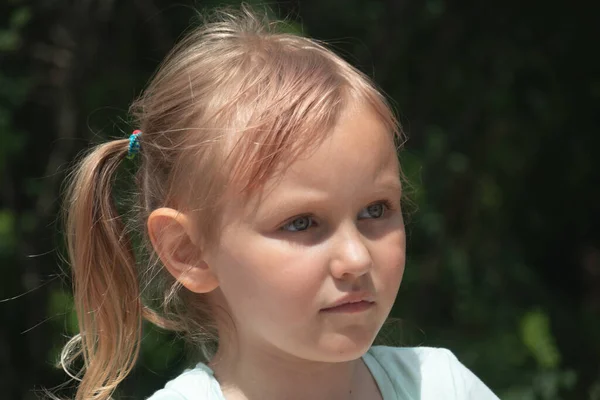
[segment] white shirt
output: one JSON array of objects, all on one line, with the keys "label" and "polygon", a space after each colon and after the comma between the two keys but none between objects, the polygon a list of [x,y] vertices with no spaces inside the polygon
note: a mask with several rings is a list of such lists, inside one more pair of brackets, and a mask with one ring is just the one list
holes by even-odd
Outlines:
[{"label": "white shirt", "polygon": [[[374,378],[384,400],[498,400],[498,397],[469,370],[447,349],[423,347],[411,348],[399,348],[380,346],[374,346],[362,357]],[[209,367],[201,363],[194,368],[185,371],[180,375],[167,383],[165,387],[154,394],[147,400],[225,400],[219,384]]]}]

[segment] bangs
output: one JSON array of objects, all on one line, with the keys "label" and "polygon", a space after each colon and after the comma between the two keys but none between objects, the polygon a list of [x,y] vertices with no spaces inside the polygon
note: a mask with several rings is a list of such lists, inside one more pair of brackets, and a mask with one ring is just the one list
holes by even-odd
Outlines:
[{"label": "bangs", "polygon": [[[392,134],[399,134],[398,123],[383,97],[362,74],[313,42],[309,48],[290,46],[289,42],[284,46],[265,46],[241,61],[240,72],[247,77],[254,77],[248,82],[242,82],[236,89],[237,93],[218,113],[217,119],[235,121],[230,127],[224,158],[225,170],[228,182],[241,194],[248,195],[261,188],[270,177],[281,173],[299,157],[307,157],[329,136],[344,111],[353,103],[368,104]],[[303,38],[295,38],[301,43]]]}]

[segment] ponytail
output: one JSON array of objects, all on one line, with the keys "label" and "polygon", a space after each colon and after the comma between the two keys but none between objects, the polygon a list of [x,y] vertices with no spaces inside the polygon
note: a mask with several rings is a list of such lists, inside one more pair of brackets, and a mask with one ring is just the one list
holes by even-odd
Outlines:
[{"label": "ponytail", "polygon": [[[80,332],[64,348],[61,357],[62,367],[73,377],[81,381],[76,396],[76,400],[107,400],[132,369],[139,353],[143,310],[140,299],[140,291],[137,277],[134,252],[123,222],[116,209],[112,188],[120,162],[127,155],[128,139],[122,139],[99,145],[80,162],[72,177],[68,187],[65,211],[66,235],[73,276],[74,297]],[[81,374],[73,375],[67,369],[77,356],[83,356],[84,365]]]}]

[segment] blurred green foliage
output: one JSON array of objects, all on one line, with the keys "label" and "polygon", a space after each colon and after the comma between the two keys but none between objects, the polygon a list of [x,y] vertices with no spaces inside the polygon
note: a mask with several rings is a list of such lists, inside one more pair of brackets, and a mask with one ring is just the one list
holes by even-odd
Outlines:
[{"label": "blurred green foliage", "polygon": [[[394,103],[409,139],[400,157],[408,182],[407,193],[414,205],[407,220],[409,262],[393,316],[401,320],[386,339],[389,343],[448,347],[504,399],[600,399],[600,162],[596,152],[600,147],[600,58],[594,46],[599,35],[597,3],[567,7],[559,2],[468,2],[424,1],[308,0],[269,3],[276,15],[291,15],[290,29],[330,42],[338,52],[374,78]],[[12,0],[0,5],[0,264],[4,274],[0,282],[0,391],[5,399],[33,399],[41,387],[51,388],[67,379],[55,366],[59,349],[77,329],[65,264],[58,216],[64,171],[80,150],[107,137],[122,137],[133,128],[127,125],[127,105],[140,90],[166,52],[195,19],[195,11],[238,2],[194,1],[77,2]],[[123,397],[143,398],[181,370],[193,353],[171,334],[147,326],[139,365],[122,389]]]}]

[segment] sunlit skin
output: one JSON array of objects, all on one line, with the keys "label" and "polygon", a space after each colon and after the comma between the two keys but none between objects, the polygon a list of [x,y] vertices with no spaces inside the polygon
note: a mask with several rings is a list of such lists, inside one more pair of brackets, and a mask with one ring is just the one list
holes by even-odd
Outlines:
[{"label": "sunlit skin", "polygon": [[[220,376],[230,375],[229,366],[235,365],[239,376],[256,376],[251,372],[242,372],[244,364],[255,372],[260,359],[277,368],[269,368],[270,379],[262,388],[272,386],[274,381],[285,382],[285,377],[274,379],[277,371],[284,372],[286,362],[290,365],[288,372],[329,370],[325,364],[333,363],[343,371],[352,370],[356,364],[348,361],[359,359],[369,348],[391,309],[403,275],[405,256],[405,233],[400,204],[401,190],[397,157],[392,136],[368,108],[354,106],[345,113],[331,135],[315,152],[293,163],[284,175],[267,184],[260,199],[244,204],[232,202],[225,211],[224,229],[218,247],[205,256],[206,261],[214,270],[219,283],[214,300],[222,303],[235,322],[235,335],[223,324],[221,343],[235,342],[236,346],[220,348],[214,367]],[[361,291],[372,297],[376,304],[361,312],[347,313],[327,313],[322,310],[347,294]],[[282,390],[289,395],[291,387]]]},{"label": "sunlit skin", "polygon": [[[220,346],[211,364],[227,399],[322,399],[379,398],[379,393],[374,381],[360,357],[369,349],[392,307],[404,272],[405,256],[405,230],[400,206],[401,188],[398,162],[392,135],[367,106],[355,105],[347,109],[334,129],[319,147],[296,161],[280,176],[267,182],[263,191],[244,203],[240,197],[227,203],[219,243],[202,251],[202,258],[215,286],[209,296],[218,315]],[[336,312],[324,311],[340,299],[354,292],[373,303]],[[203,272],[182,283],[193,290],[203,286],[197,281],[208,273]]]}]

